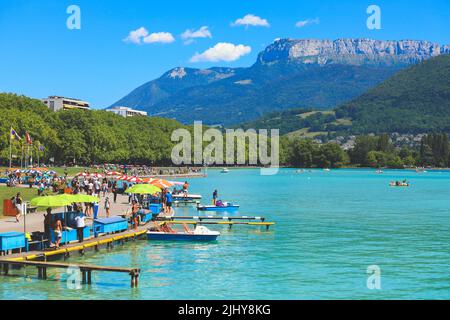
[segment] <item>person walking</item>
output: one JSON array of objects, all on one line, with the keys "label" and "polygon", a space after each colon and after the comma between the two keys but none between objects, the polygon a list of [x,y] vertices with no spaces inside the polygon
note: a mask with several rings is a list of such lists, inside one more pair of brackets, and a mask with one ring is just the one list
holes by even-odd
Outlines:
[{"label": "person walking", "polygon": [[23,215],[23,201],[20,193],[17,193],[15,199],[14,197],[14,202],[16,209],[17,214],[16,215],[16,221],[18,224],[20,216]]},{"label": "person walking", "polygon": [[106,196],[105,201],[104,207],[106,212],[106,217],[109,218],[110,216],[110,201],[108,196],[107,198]]},{"label": "person walking", "polygon": [[117,200],[118,188],[117,190],[117,185],[116,181],[115,181],[112,186],[113,200],[115,204]]}]

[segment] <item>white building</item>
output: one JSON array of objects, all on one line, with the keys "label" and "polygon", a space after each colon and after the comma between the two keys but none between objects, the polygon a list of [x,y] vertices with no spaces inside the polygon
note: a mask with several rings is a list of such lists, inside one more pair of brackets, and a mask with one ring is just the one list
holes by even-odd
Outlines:
[{"label": "white building", "polygon": [[136,110],[128,107],[118,106],[105,110],[111,112],[124,117],[139,116],[147,116],[147,112],[143,111]]},{"label": "white building", "polygon": [[42,102],[48,106],[50,110],[55,111],[63,110],[76,109],[80,109],[89,110],[90,106],[89,103],[78,99],[69,98],[57,96],[49,96],[48,98],[44,99],[42,99]]}]

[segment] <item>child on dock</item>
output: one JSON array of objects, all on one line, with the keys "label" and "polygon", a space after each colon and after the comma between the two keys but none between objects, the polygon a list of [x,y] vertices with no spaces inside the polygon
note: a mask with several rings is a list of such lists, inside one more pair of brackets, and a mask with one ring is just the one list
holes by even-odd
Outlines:
[{"label": "child on dock", "polygon": [[107,197],[106,196],[105,201],[104,207],[106,211],[106,217],[109,218],[110,216],[110,204],[109,197]]}]

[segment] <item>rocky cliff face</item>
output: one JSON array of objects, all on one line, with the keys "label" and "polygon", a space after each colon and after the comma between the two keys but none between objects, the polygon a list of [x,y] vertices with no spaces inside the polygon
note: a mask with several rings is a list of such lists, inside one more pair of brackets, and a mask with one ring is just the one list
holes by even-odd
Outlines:
[{"label": "rocky cliff face", "polygon": [[334,41],[328,40],[323,40],[303,39],[299,40],[291,39],[279,39],[269,46],[258,56],[258,63],[265,64],[271,64],[279,62],[292,62],[296,63],[325,65],[334,63],[341,64],[361,65],[362,64],[394,64],[403,63],[407,64],[414,63],[440,55],[450,53],[450,45],[442,46],[436,43],[425,41],[404,40],[398,41],[384,41],[369,39],[339,39]]}]

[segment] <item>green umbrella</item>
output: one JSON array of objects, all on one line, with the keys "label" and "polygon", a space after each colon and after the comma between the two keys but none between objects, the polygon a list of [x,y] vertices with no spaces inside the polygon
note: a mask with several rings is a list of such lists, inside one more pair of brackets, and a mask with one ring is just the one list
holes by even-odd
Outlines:
[{"label": "green umbrella", "polygon": [[70,203],[79,203],[83,202],[88,203],[92,203],[96,202],[96,203],[100,202],[100,199],[98,197],[90,195],[80,194],[63,194],[57,196],[70,201],[72,202]]},{"label": "green umbrella", "polygon": [[153,185],[149,184],[139,184],[135,185],[125,191],[126,193],[139,194],[154,194],[162,191],[161,189]]},{"label": "green umbrella", "polygon": [[51,208],[63,207],[71,204],[73,201],[69,200],[60,196],[40,196],[42,197],[38,197],[34,198],[30,201],[31,205],[38,207]]}]

